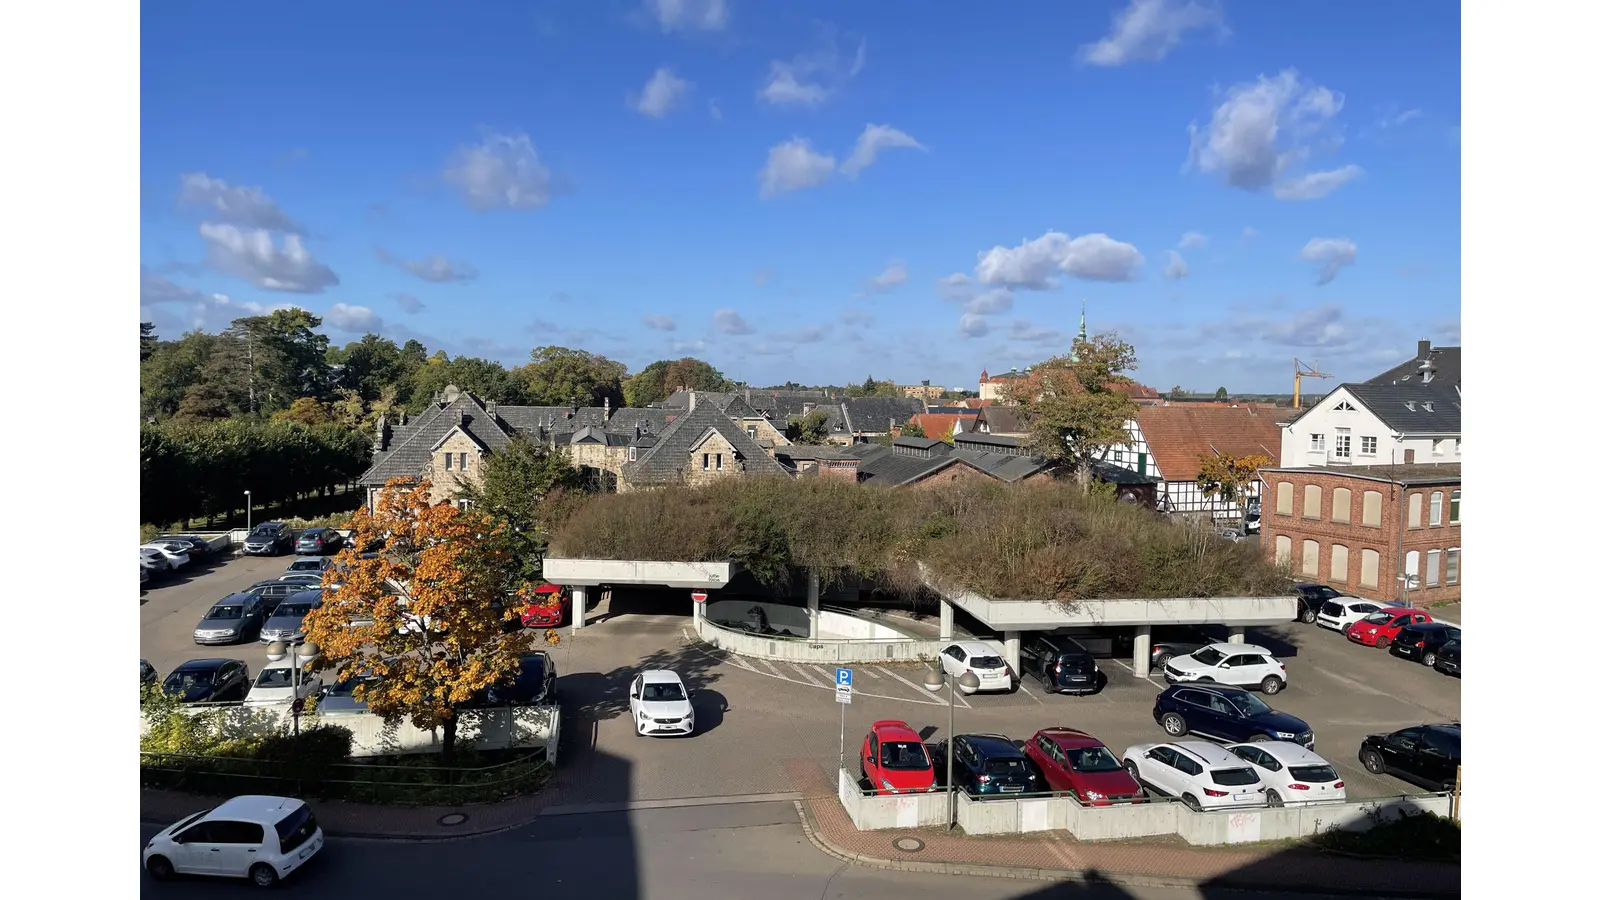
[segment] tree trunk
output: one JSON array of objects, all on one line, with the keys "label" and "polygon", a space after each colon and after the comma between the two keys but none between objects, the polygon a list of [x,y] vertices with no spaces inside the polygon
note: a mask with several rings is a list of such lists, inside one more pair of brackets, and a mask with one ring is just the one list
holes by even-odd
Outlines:
[{"label": "tree trunk", "polygon": [[1087,493],[1091,479],[1091,468],[1090,461],[1086,459],[1079,461],[1075,473],[1077,483],[1079,487],[1083,492]]},{"label": "tree trunk", "polygon": [[455,756],[455,745],[458,721],[453,714],[450,718],[446,719],[443,725],[443,739],[441,751],[442,762],[447,766],[453,763]]}]

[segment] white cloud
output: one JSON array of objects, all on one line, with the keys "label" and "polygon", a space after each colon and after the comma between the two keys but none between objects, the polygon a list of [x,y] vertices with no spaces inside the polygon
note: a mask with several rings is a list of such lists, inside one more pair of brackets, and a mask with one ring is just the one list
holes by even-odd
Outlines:
[{"label": "white cloud", "polygon": [[1003,313],[1010,311],[1014,303],[1014,298],[1010,291],[1004,288],[999,288],[986,291],[968,299],[963,303],[963,308],[966,313],[974,315],[985,315]]},{"label": "white cloud", "polygon": [[230,185],[221,179],[214,179],[204,173],[185,173],[180,178],[179,204],[209,207],[211,220],[244,228],[302,234],[305,230],[290,218],[278,205],[259,188]]},{"label": "white cloud", "polygon": [[427,308],[420,299],[410,293],[398,292],[390,295],[400,309],[407,314],[418,314]]},{"label": "white cloud", "polygon": [[526,134],[491,134],[480,145],[460,147],[444,173],[445,180],[459,189],[470,207],[480,211],[503,207],[518,210],[539,209],[551,200],[552,183],[550,171],[540,163],[536,148]]},{"label": "white cloud", "polygon": [[1114,16],[1112,32],[1100,41],[1080,47],[1079,58],[1091,64],[1101,66],[1116,66],[1135,61],[1155,61],[1161,59],[1178,46],[1185,32],[1212,27],[1225,36],[1227,31],[1219,9],[1196,2],[1181,2],[1177,0],[1133,0],[1129,5]]},{"label": "white cloud", "polygon": [[878,292],[890,290],[904,284],[908,279],[908,271],[901,261],[892,261],[882,272],[867,280],[867,292]]},{"label": "white cloud", "polygon": [[966,273],[956,272],[939,279],[936,285],[936,289],[941,299],[949,301],[957,301],[966,299],[970,295],[972,279]]},{"label": "white cloud", "polygon": [[868,124],[858,139],[851,154],[839,168],[841,173],[854,178],[860,171],[874,163],[880,151],[893,148],[912,148],[926,151],[926,148],[909,135],[904,132],[887,125]]},{"label": "white cloud", "polygon": [[630,96],[630,105],[643,115],[658,118],[662,118],[685,97],[692,87],[692,83],[679,77],[669,67],[662,67],[657,69],[636,97]]},{"label": "white cloud", "polygon": [[770,149],[766,165],[759,174],[761,184],[760,193],[761,198],[768,198],[787,192],[821,185],[831,177],[836,167],[836,160],[832,157],[813,150],[806,139],[795,138]]},{"label": "white cloud", "polygon": [[1034,342],[1066,343],[1065,335],[1058,330],[1036,326],[1024,319],[1016,319],[1011,322],[1010,339],[1018,341]]},{"label": "white cloud", "polygon": [[1059,286],[1053,276],[1063,273],[1082,279],[1105,281],[1131,281],[1144,260],[1136,247],[1099,233],[1072,238],[1063,233],[1048,232],[1042,236],[1013,248],[997,246],[980,254],[975,271],[979,282],[986,285],[1035,290],[1049,290]]},{"label": "white cloud", "polygon": [[1243,82],[1228,89],[1204,128],[1190,125],[1191,144],[1188,165],[1197,165],[1201,172],[1219,174],[1228,185],[1253,192],[1271,187],[1280,199],[1315,199],[1328,193],[1362,172],[1358,166],[1349,165],[1327,172],[1295,175],[1290,172],[1309,157],[1314,137],[1326,144],[1333,119],[1343,107],[1343,96],[1300,79],[1298,72],[1287,68],[1271,79],[1261,75],[1255,82]]},{"label": "white cloud", "polygon": [[1183,234],[1179,241],[1177,246],[1179,250],[1190,250],[1203,248],[1207,242],[1207,236],[1202,233],[1191,231]]},{"label": "white cloud", "polygon": [[202,223],[198,231],[207,244],[206,261],[213,269],[242,278],[263,289],[299,293],[320,293],[326,288],[340,284],[338,277],[330,268],[314,259],[304,246],[299,234],[284,235],[282,250],[275,246],[271,234],[265,230],[242,230],[230,224]]},{"label": "white cloud", "polygon": [[708,349],[709,345],[703,340],[697,340],[693,341],[670,341],[669,346],[671,352],[677,353],[694,354],[703,352]]},{"label": "white cloud", "polygon": [[847,81],[859,73],[865,64],[865,41],[859,40],[854,54],[848,64],[839,51],[838,44],[831,29],[825,29],[824,45],[818,52],[798,56],[788,61],[774,60],[770,63],[767,78],[757,94],[757,98],[771,105],[815,108],[824,103]]},{"label": "white cloud", "polygon": [[754,333],[756,329],[750,325],[734,310],[730,308],[723,308],[716,311],[713,318],[713,327],[719,333],[731,335],[746,335]]},{"label": "white cloud", "polygon": [[328,326],[341,331],[356,333],[374,331],[383,327],[383,321],[369,307],[340,303],[334,303],[323,315],[323,320]]},{"label": "white cloud", "polygon": [[990,324],[979,315],[968,313],[962,316],[958,324],[958,332],[965,338],[974,338],[986,336],[990,331]]},{"label": "white cloud", "polygon": [[176,284],[166,277],[141,266],[140,303],[141,321],[151,321],[156,325],[158,334],[174,335],[187,330],[199,330],[213,333],[226,329],[235,318],[265,314],[273,310],[291,308],[292,304],[275,304],[268,306],[250,301],[236,301],[224,294],[203,292],[195,288]]},{"label": "white cloud", "polygon": [[728,12],[725,0],[646,0],[645,6],[659,24],[663,33],[678,31],[721,31],[727,27]]},{"label": "white cloud", "polygon": [[1170,280],[1184,279],[1189,274],[1187,263],[1177,251],[1167,250],[1167,262],[1164,272],[1165,277]]},{"label": "white cloud", "polygon": [[824,103],[830,92],[818,82],[803,81],[794,64],[772,60],[767,80],[758,95],[762,100],[775,105],[794,105],[814,107]]},{"label": "white cloud", "polygon": [[1326,196],[1347,182],[1363,174],[1361,167],[1354,165],[1347,165],[1333,170],[1311,173],[1277,184],[1274,189],[1274,197],[1286,200],[1304,200],[1319,199]]},{"label": "white cloud", "polygon": [[434,283],[463,282],[477,279],[479,272],[471,264],[460,261],[453,261],[439,254],[434,254],[420,259],[407,260],[394,257],[383,248],[379,247],[375,249],[381,261],[402,269],[423,280]]},{"label": "white cloud", "polygon": [[1319,274],[1316,284],[1320,286],[1331,282],[1343,267],[1353,264],[1356,260],[1357,248],[1355,244],[1346,238],[1314,238],[1303,247],[1299,254],[1301,260],[1320,264]]},{"label": "white cloud", "polygon": [[654,330],[670,332],[676,330],[677,326],[674,317],[663,315],[647,315],[642,317],[643,323],[648,327]]}]

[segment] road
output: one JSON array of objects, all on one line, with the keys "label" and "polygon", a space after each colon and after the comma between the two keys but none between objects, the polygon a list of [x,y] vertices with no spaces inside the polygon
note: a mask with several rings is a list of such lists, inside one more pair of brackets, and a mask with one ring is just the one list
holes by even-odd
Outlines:
[{"label": "road", "polygon": [[[322,853],[281,887],[302,900],[347,900],[351,897],[534,895],[555,900],[603,897],[609,900],[703,900],[707,897],[820,900],[867,898],[874,900],[1192,900],[1244,900],[1245,892],[1126,888],[1105,884],[1083,885],[889,871],[842,863],[816,849],[805,837],[794,805],[786,801],[542,817],[528,827],[479,838],[427,843],[330,839]],[[212,898],[256,891],[249,884],[193,878],[160,883],[141,875],[142,898]],[[159,828],[143,826],[140,841],[147,841]]]}]

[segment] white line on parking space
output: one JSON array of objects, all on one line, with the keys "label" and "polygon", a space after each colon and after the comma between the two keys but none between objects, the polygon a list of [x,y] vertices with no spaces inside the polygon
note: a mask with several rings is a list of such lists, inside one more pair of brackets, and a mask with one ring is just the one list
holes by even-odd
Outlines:
[{"label": "white line on parking space", "polygon": [[[805,681],[780,673],[770,661],[751,659],[750,663],[761,663],[761,668],[738,661],[732,655],[723,658],[713,657],[703,651],[696,650],[701,656],[719,661],[729,661],[758,676],[778,679],[794,685],[824,690],[833,690],[832,684],[818,684],[812,681]],[[909,702],[924,705],[941,705],[944,701],[917,697],[909,698],[892,695],[874,693],[856,689],[853,694],[858,697],[867,697],[902,702]]]},{"label": "white line on parking space", "polygon": [[[880,669],[881,672],[911,688],[914,693],[926,693],[926,688],[912,683],[912,682],[888,669]],[[964,708],[971,708],[970,705],[957,689],[956,694],[957,703]]]},{"label": "white line on parking space", "polygon": [[871,667],[866,667],[861,670],[871,679],[874,680],[881,680],[881,676]]},{"label": "white line on parking space", "polygon": [[[1134,673],[1136,678],[1139,677],[1131,665],[1119,659],[1113,660],[1131,673]],[[1152,675],[1148,675],[1143,678],[1158,687],[1164,687],[1161,681],[1159,681]]]},{"label": "white line on parking space", "polygon": [[796,664],[790,663],[789,666],[798,674],[800,678],[808,682],[817,686],[823,686],[821,681],[815,676],[808,672],[806,667]]},{"label": "white line on parking space", "polygon": [[1037,703],[1043,705],[1039,698],[1026,688],[1026,687],[1019,678],[1018,685],[1020,689]]}]

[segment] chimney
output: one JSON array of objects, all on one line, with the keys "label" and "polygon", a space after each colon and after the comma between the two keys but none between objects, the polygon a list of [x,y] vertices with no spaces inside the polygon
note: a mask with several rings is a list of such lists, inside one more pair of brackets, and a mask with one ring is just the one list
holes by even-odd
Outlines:
[{"label": "chimney", "polygon": [[1428,340],[1419,340],[1418,345],[1417,358],[1419,361],[1428,359],[1431,351],[1431,342]]},{"label": "chimney", "polygon": [[386,452],[389,435],[389,429],[387,415],[383,415],[378,418],[375,428],[373,452]]},{"label": "chimney", "polygon": [[695,410],[697,401],[697,394],[694,392],[689,392],[689,402],[688,411],[692,413]]},{"label": "chimney", "polygon": [[493,400],[486,401],[485,407],[486,411],[490,417],[495,417],[497,412],[497,402]]},{"label": "chimney", "polygon": [[603,422],[608,422],[611,416],[611,404],[608,396],[604,398],[603,411]]}]

